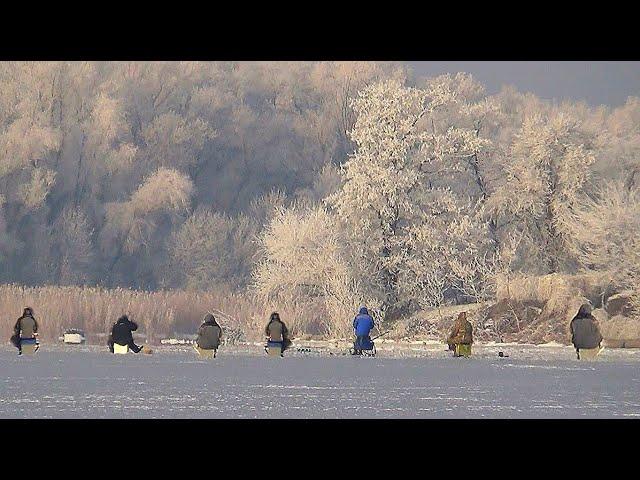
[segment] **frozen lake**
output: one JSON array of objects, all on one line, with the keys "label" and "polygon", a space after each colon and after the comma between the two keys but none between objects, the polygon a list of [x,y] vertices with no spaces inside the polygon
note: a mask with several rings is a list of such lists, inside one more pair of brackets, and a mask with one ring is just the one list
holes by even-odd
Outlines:
[{"label": "frozen lake", "polygon": [[[361,358],[317,352],[306,353],[294,351],[283,359],[266,357],[257,346],[222,350],[217,359],[202,361],[186,346],[160,347],[151,355],[111,355],[105,347],[46,345],[36,355],[18,357],[15,350],[7,345],[0,347],[0,418],[432,418],[604,418],[640,417],[640,350],[605,350],[597,362],[577,362],[570,347],[492,346],[477,347],[471,359],[451,358],[441,345],[410,349],[410,353],[381,350],[377,358]],[[503,350],[510,358],[498,358],[497,350]]]}]

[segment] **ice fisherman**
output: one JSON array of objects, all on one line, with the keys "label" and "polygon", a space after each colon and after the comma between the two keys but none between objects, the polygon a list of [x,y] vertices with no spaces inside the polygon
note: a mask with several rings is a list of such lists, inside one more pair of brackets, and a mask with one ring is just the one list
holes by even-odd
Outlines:
[{"label": "ice fisherman", "polygon": [[222,331],[213,314],[207,313],[204,318],[203,321],[198,330],[198,336],[196,342],[198,353],[202,353],[201,350],[204,351],[213,350],[214,358],[220,344],[222,335]]},{"label": "ice fisherman", "polygon": [[22,340],[34,340],[38,333],[38,324],[34,317],[34,313],[31,307],[24,308],[22,316],[19,317],[14,327],[14,333],[11,337],[11,342],[18,350],[18,355],[22,355]]},{"label": "ice fisherman", "polygon": [[570,329],[572,337],[572,342],[575,348],[578,359],[591,359],[596,357],[601,349],[601,343],[603,339],[596,320],[592,313],[592,309],[590,304],[586,303],[581,305],[577,314],[572,320],[570,324]]},{"label": "ice fisherman", "polygon": [[132,332],[138,330],[138,324],[128,319],[128,315],[122,315],[113,326],[108,341],[109,350],[114,354],[114,343],[123,346],[128,346],[134,353],[138,353],[142,350],[143,346],[137,346],[134,341]]},{"label": "ice fisherman", "polygon": [[454,356],[459,357],[463,356],[468,358],[471,354],[471,346],[473,342],[473,328],[471,323],[467,319],[467,312],[460,312],[454,323],[447,341],[449,345],[449,349],[454,351]]},{"label": "ice fisherman", "polygon": [[370,333],[375,325],[373,318],[369,314],[366,306],[361,306],[358,313],[353,320],[353,324],[354,334],[356,338],[354,344],[354,355],[361,355],[363,350],[369,350],[371,343]]},{"label": "ice fisherman", "polygon": [[287,328],[277,312],[273,312],[268,323],[265,328],[265,332],[268,342],[281,344],[281,357],[285,350],[291,345],[291,341],[289,337],[289,333]]}]

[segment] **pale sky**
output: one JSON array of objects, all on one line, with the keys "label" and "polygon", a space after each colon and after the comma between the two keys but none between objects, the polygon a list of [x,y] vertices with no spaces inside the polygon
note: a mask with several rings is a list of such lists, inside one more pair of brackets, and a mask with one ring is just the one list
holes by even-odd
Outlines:
[{"label": "pale sky", "polygon": [[628,96],[640,96],[640,61],[451,61],[407,61],[417,75],[426,76],[463,71],[471,74],[486,87],[489,94],[498,92],[502,85],[509,84],[514,85],[520,91],[533,93],[542,98],[562,100],[564,99],[583,100],[592,105],[603,104],[616,107],[623,104]]}]

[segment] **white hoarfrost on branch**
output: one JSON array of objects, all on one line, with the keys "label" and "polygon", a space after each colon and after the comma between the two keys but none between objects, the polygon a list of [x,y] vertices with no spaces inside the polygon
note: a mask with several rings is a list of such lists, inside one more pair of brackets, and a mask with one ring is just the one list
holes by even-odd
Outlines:
[{"label": "white hoarfrost on branch", "polygon": [[159,218],[163,215],[173,216],[185,213],[189,210],[191,198],[195,190],[193,183],[189,177],[173,169],[160,168],[153,174],[147,178],[131,196],[129,201],[110,204],[107,205],[107,222],[111,234],[123,236],[125,250],[130,253],[147,244],[147,240],[156,229]]},{"label": "white hoarfrost on branch", "polygon": [[47,196],[55,182],[56,173],[54,171],[44,168],[34,168],[31,172],[31,181],[28,183],[21,186],[20,192],[24,205],[31,209],[37,208],[43,205]]},{"label": "white hoarfrost on branch", "polygon": [[527,236],[522,245],[527,247],[529,254],[525,261],[526,265],[535,271],[536,265],[542,274],[558,272],[573,259],[570,254],[572,241],[571,226],[573,219],[573,211],[583,198],[590,175],[590,167],[596,159],[590,145],[591,140],[581,128],[579,122],[561,113],[546,117],[538,115],[526,119],[511,148],[511,155],[505,159],[504,168],[505,178],[490,202],[497,215],[510,221]]},{"label": "white hoarfrost on branch", "polygon": [[350,248],[360,253],[353,256],[370,267],[369,292],[382,292],[380,300],[387,311],[393,311],[393,316],[422,305],[434,306],[443,300],[444,291],[452,286],[449,262],[455,258],[471,256],[482,247],[471,243],[482,241],[471,231],[471,225],[483,221],[475,218],[476,205],[446,188],[438,188],[433,185],[434,176],[427,166],[440,165],[436,169],[452,172],[461,170],[460,158],[474,155],[486,147],[488,141],[479,137],[475,131],[453,125],[436,132],[433,120],[438,110],[458,103],[458,95],[444,78],[424,90],[406,87],[395,81],[382,82],[365,88],[352,103],[358,118],[350,135],[356,146],[356,151],[342,167],[343,188],[328,198],[345,228],[353,233],[347,237]]},{"label": "white hoarfrost on branch", "polygon": [[599,190],[595,199],[585,200],[577,210],[573,231],[577,245],[576,250],[581,263],[585,268],[609,274],[611,286],[616,290],[629,290],[633,292],[633,300],[637,313],[640,313],[640,192],[636,190],[628,190],[621,181]]},{"label": "white hoarfrost on branch", "polygon": [[294,206],[289,208],[279,207],[259,239],[260,251],[262,258],[254,272],[254,286],[259,297],[265,302],[283,305],[296,303],[310,305],[314,302],[319,302],[325,311],[314,312],[309,308],[307,314],[309,322],[314,315],[321,315],[317,321],[325,333],[334,336],[345,336],[350,329],[349,319],[363,300],[359,290],[359,283],[352,275],[342,256],[343,243],[334,221],[325,209],[318,207],[311,209]]}]

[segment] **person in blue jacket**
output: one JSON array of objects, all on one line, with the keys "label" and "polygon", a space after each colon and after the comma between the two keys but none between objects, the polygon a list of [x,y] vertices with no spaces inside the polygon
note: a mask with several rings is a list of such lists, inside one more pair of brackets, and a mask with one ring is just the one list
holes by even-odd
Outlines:
[{"label": "person in blue jacket", "polygon": [[370,332],[375,326],[373,318],[370,316],[366,307],[362,306],[359,310],[359,312],[354,319],[353,323],[354,333],[356,337],[354,345],[354,355],[361,355],[363,349],[368,350],[371,343]]}]

